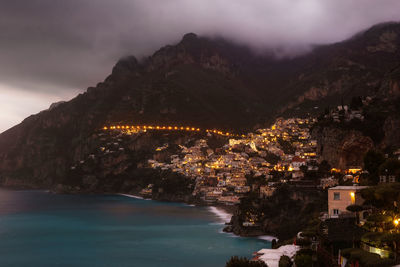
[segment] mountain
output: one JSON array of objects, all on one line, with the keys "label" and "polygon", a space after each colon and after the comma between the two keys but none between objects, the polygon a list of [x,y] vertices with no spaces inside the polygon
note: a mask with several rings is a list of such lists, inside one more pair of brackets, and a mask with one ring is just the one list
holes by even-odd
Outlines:
[{"label": "mountain", "polygon": [[303,113],[347,101],[353,96],[366,95],[395,96],[399,94],[400,44],[400,23],[387,23],[375,26],[343,42],[315,47],[312,52],[299,57],[279,59],[270,54],[260,55],[247,48],[222,39],[212,39],[198,36],[192,33],[186,34],[178,44],[165,46],[146,59],[139,61],[133,56],[123,58],[115,65],[111,73],[104,81],[68,102],[54,104],[50,109],[26,118],[23,122],[0,135],[0,180],[3,185],[50,187],[65,177],[71,165],[90,152],[92,135],[103,126],[117,123],[190,125],[203,128],[215,128],[240,132],[271,122],[277,116]]}]

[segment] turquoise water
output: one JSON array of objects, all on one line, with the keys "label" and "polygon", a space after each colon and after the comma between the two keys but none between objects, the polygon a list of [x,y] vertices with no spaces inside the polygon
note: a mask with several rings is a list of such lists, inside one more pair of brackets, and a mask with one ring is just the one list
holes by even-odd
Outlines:
[{"label": "turquoise water", "polygon": [[55,195],[40,191],[10,191],[0,189],[0,266],[136,266],[141,267],[166,266],[177,267],[224,266],[226,261],[233,255],[250,257],[253,252],[270,246],[269,242],[253,238],[239,238],[221,232],[223,225],[217,224],[218,218],[206,208],[189,206],[184,204],[160,202],[136,199],[123,196],[99,195]]}]

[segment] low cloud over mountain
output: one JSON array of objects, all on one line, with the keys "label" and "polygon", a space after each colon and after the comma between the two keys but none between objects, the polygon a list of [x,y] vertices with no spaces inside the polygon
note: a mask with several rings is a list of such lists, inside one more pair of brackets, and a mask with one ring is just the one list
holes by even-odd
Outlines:
[{"label": "low cloud over mountain", "polygon": [[166,44],[177,42],[185,32],[193,32],[205,36],[222,36],[228,39],[251,46],[258,51],[271,50],[278,55],[294,55],[307,51],[311,44],[330,43],[346,39],[359,31],[379,22],[397,20],[400,8],[400,2],[396,0],[375,1],[371,0],[338,1],[334,0],[325,1],[309,0],[294,1],[288,0],[270,1],[258,0],[243,1],[215,0],[192,1],[182,0],[156,0],[152,1],[134,0],[97,1],[81,0],[64,1],[60,0],[36,0],[30,1],[2,0],[0,11],[0,92],[3,101],[17,101],[20,91],[40,92],[40,101],[33,99],[27,109],[21,101],[21,108],[24,108],[24,116],[18,116],[16,112],[3,106],[1,112],[11,119],[2,119],[0,131],[18,122],[15,118],[21,119],[28,113],[33,113],[45,108],[44,102],[49,103],[71,97],[108,74],[118,58],[132,54],[139,57],[151,54],[156,49]]}]

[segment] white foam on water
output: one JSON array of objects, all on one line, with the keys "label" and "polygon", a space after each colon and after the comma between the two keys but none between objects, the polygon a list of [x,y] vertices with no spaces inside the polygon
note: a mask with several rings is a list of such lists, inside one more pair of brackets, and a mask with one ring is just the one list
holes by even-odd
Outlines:
[{"label": "white foam on water", "polygon": [[220,220],[216,223],[223,224],[231,221],[232,214],[230,214],[221,209],[219,209],[213,206],[212,206],[208,208],[210,212],[214,213],[219,219]]},{"label": "white foam on water", "polygon": [[277,242],[279,239],[273,236],[263,235],[264,236],[259,236],[256,238],[263,240],[270,241],[271,243],[274,238]]},{"label": "white foam on water", "polygon": [[124,196],[137,199],[146,200],[148,199],[145,199],[142,197],[134,195],[126,194],[119,193],[121,194],[116,194],[119,195]]}]

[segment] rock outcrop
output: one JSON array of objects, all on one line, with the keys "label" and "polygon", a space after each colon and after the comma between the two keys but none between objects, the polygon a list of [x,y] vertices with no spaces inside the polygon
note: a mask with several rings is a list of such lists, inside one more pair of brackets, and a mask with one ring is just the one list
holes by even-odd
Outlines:
[{"label": "rock outcrop", "polygon": [[345,130],[333,127],[326,127],[322,128],[315,128],[312,134],[316,139],[318,143],[317,152],[320,156],[322,160],[326,160],[333,167],[341,169],[346,169],[353,166],[363,166],[363,160],[365,153],[373,148],[374,144],[371,138],[365,136],[360,132],[353,130]]},{"label": "rock outcrop", "polygon": [[385,134],[383,141],[381,145],[382,148],[389,147],[396,148],[400,148],[400,113],[398,114],[393,114],[388,117],[385,121],[383,129]]}]

